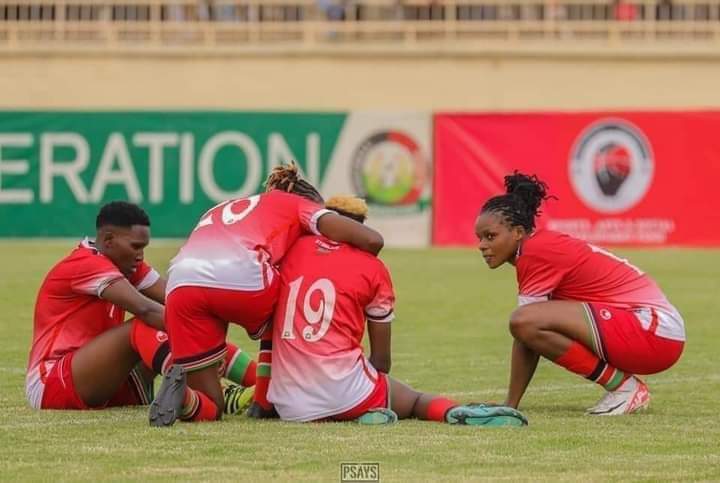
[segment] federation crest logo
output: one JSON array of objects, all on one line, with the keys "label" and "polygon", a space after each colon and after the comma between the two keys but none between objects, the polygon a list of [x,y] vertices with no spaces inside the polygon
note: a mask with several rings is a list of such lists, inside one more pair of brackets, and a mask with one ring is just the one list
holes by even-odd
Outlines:
[{"label": "federation crest logo", "polygon": [[612,315],[610,311],[606,309],[601,309],[600,311],[600,315],[604,320],[608,320],[612,318]]},{"label": "federation crest logo", "polygon": [[580,134],[571,151],[569,167],[571,184],[575,192],[582,201],[591,208],[601,213],[618,213],[628,210],[642,200],[650,187],[654,171],[654,162],[650,143],[640,129],[627,121],[616,119],[605,119],[593,124]]},{"label": "federation crest logo", "polygon": [[420,211],[429,205],[429,193],[427,189],[429,176],[429,167],[416,141],[402,131],[379,131],[363,141],[354,152],[352,160],[352,184],[358,196],[365,198],[368,203],[380,207],[396,208],[411,211]]}]

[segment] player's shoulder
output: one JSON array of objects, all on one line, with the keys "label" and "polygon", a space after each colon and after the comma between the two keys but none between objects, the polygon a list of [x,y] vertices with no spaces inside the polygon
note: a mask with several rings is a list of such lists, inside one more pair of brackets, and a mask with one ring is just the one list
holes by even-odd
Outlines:
[{"label": "player's shoulder", "polygon": [[519,260],[532,261],[542,261],[555,262],[562,259],[575,257],[587,248],[587,243],[581,240],[564,233],[552,230],[542,229],[538,229],[529,235],[523,242],[519,251]]},{"label": "player's shoulder", "polygon": [[94,242],[86,237],[80,241],[77,245],[73,247],[71,251],[56,264],[57,266],[75,263],[80,263],[93,260],[93,259],[98,253],[94,246]]},{"label": "player's shoulder", "polygon": [[288,203],[293,204],[299,204],[305,202],[311,202],[301,196],[293,193],[289,193],[278,189],[273,189],[273,190],[260,194],[260,199],[272,202]]},{"label": "player's shoulder", "polygon": [[531,253],[539,253],[560,246],[564,247],[585,245],[587,243],[565,233],[552,230],[542,229],[537,229],[528,236],[523,243],[522,247],[523,251]]},{"label": "player's shoulder", "polygon": [[319,255],[329,255],[346,260],[350,260],[359,265],[376,266],[384,266],[381,260],[375,256],[349,244],[334,241],[321,235],[309,235],[300,237],[296,245],[300,242],[300,246],[312,247],[312,250]]},{"label": "player's shoulder", "polygon": [[273,208],[280,211],[291,212],[296,212],[299,210],[311,212],[319,210],[323,208],[323,206],[302,196],[293,193],[289,193],[277,189],[261,194],[259,206],[265,206],[271,209]]},{"label": "player's shoulder", "polygon": [[106,273],[116,272],[120,273],[116,266],[108,259],[97,251],[92,240],[85,238],[78,245],[74,247],[70,253],[56,263],[47,273],[43,287],[52,287],[56,290],[67,282],[85,278],[95,273]]},{"label": "player's shoulder", "polygon": [[348,244],[342,244],[342,253],[347,254],[347,257],[354,267],[354,270],[358,272],[363,272],[370,276],[374,276],[380,274],[389,277],[389,271],[385,264],[379,257]]},{"label": "player's shoulder", "polygon": [[67,257],[60,261],[58,265],[62,265],[68,269],[80,271],[82,266],[90,269],[94,268],[111,269],[118,269],[111,261],[97,250],[94,241],[86,237],[82,240],[78,244]]}]

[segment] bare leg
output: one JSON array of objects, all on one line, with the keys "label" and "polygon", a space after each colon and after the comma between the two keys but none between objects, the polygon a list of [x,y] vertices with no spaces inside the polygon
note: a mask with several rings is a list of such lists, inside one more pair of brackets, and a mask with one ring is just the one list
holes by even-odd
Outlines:
[{"label": "bare leg", "polygon": [[187,377],[188,386],[192,389],[203,393],[212,399],[217,408],[217,412],[216,419],[220,419],[222,415],[224,407],[224,397],[218,374],[218,365],[216,364],[196,371],[188,372]]},{"label": "bare leg", "polygon": [[138,355],[132,348],[130,342],[130,336],[131,324],[124,323],[105,332],[78,349],[72,358],[72,373],[74,385],[81,399],[89,406],[98,406],[105,403],[114,396],[120,387],[127,379],[130,372],[140,359]]},{"label": "bare leg", "polygon": [[424,420],[427,419],[429,405],[431,401],[439,397],[439,396],[431,394],[418,392],[406,384],[388,376],[389,387],[391,398],[391,409],[397,414],[399,419],[415,418]]},{"label": "bare leg", "polygon": [[587,320],[584,304],[578,302],[556,301],[540,302],[519,307],[512,315],[510,322],[510,331],[515,339],[512,351],[511,374],[506,405],[517,408],[523,395],[533,376],[540,356],[553,361],[566,352],[572,343],[576,340],[593,351],[593,332]]},{"label": "bare leg", "polygon": [[578,341],[593,351],[593,334],[587,319],[584,305],[578,302],[554,301],[539,303],[529,304],[519,308],[512,314],[510,322],[510,330],[514,338],[521,341],[529,348],[548,359],[553,360],[565,352],[573,341]]}]

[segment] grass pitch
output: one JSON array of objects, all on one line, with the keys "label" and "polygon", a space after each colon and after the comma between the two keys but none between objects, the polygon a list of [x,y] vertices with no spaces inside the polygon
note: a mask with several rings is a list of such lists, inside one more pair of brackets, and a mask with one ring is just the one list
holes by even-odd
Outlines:
[{"label": "grass pitch", "polygon": [[[720,480],[720,373],[718,351],[720,343],[720,251],[704,250],[621,251],[656,278],[685,317],[689,341],[681,361],[668,372],[647,378],[654,401],[646,414],[616,418],[589,418],[582,413],[601,396],[601,389],[543,360],[521,406],[531,422],[525,429],[485,429],[406,420],[391,427],[361,427],[347,423],[297,424],[252,421],[240,416],[209,424],[179,424],[167,430],[148,427],[146,407],[82,412],[32,411],[24,400],[24,377],[36,290],[49,267],[73,247],[73,241],[0,242],[0,480],[130,480],[339,481],[341,462],[379,462],[381,481],[559,480],[570,481],[645,480]],[[442,393],[463,401],[503,400],[507,380],[510,343],[506,319],[516,303],[514,273],[510,266],[490,273],[474,250],[385,251],[383,257],[391,269],[398,295],[397,318],[394,324],[394,354],[393,375],[424,391]],[[149,247],[146,258],[162,271],[178,246],[159,242]],[[238,331],[231,331],[231,339],[253,354],[258,348]]]}]

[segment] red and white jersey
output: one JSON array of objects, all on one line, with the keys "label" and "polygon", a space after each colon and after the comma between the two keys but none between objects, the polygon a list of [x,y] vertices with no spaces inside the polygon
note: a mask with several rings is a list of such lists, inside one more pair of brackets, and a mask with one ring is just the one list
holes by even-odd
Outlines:
[{"label": "red and white jersey", "polygon": [[671,304],[656,283],[646,274],[626,260],[596,246],[562,233],[541,229],[532,233],[521,245],[516,261],[516,267],[520,305],[550,299],[601,303],[629,310],[656,309],[661,315],[656,333],[660,336],[676,340],[685,340],[684,323],[676,308]]},{"label": "red and white jersey", "polygon": [[392,322],[395,297],[389,272],[378,258],[346,244],[337,244],[322,237],[310,236],[300,238],[286,256],[281,267],[281,290],[273,325],[272,377],[267,398],[273,403],[282,419],[293,421],[312,421],[347,411],[366,399],[374,388],[378,375],[363,354],[362,342],[366,320],[387,323]]},{"label": "red and white jersey", "polygon": [[[102,292],[111,284],[124,276],[113,262],[96,249],[93,242],[86,238],[65,258],[56,264],[49,272],[40,288],[35,305],[33,335],[26,382],[29,397],[31,395],[30,386],[35,387],[31,399],[41,398],[44,378],[54,363],[64,355],[75,350],[109,329],[124,322],[124,310],[101,297]],[[142,261],[128,280],[139,290],[147,289],[158,281],[160,274]],[[30,401],[38,403],[32,407],[39,407],[39,401]]]},{"label": "red and white jersey", "polygon": [[268,286],[275,275],[274,266],[279,263],[293,243],[303,234],[318,234],[317,223],[320,217],[329,212],[321,206],[300,196],[277,190],[245,198],[229,200],[214,207],[203,216],[176,257],[171,261],[168,276],[167,294],[179,286],[197,286],[252,291],[262,290]]}]

